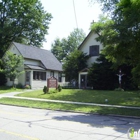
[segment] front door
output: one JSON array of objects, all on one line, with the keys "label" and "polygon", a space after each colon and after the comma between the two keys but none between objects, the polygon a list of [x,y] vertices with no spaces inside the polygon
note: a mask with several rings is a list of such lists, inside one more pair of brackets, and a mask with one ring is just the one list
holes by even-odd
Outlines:
[{"label": "front door", "polygon": [[85,89],[87,86],[87,75],[81,75],[81,88]]},{"label": "front door", "polygon": [[30,71],[26,71],[25,83],[26,85],[30,85],[30,74],[31,72]]}]

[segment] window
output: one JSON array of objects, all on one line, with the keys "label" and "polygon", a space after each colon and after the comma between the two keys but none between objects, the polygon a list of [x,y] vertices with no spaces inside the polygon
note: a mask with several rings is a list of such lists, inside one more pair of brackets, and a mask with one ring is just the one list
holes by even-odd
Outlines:
[{"label": "window", "polygon": [[54,77],[54,71],[51,71],[50,73],[51,74],[49,75]]},{"label": "window", "polygon": [[89,49],[89,55],[92,56],[98,56],[99,54],[99,45],[92,45],[94,46],[90,46]]},{"label": "window", "polygon": [[62,82],[62,78],[61,80],[62,76],[62,73],[59,73],[58,76],[58,82]]},{"label": "window", "polygon": [[43,72],[33,71],[33,79],[36,80],[46,80],[46,72]]},{"label": "window", "polygon": [[14,78],[12,77],[10,77],[10,81],[14,81]]},{"label": "window", "polygon": [[30,80],[30,72],[28,71],[26,71],[26,82],[29,82]]}]

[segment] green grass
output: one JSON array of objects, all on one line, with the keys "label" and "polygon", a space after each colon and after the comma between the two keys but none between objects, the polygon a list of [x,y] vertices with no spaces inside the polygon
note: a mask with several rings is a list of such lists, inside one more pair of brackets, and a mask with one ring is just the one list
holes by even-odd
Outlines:
[{"label": "green grass", "polygon": [[61,92],[48,94],[44,94],[42,90],[40,90],[29,92],[23,93],[16,96],[20,96],[25,97],[39,98],[48,99],[56,100],[71,101],[78,102],[95,103],[103,104],[105,103],[105,99],[108,99],[108,104],[115,105],[135,106],[140,106],[140,92],[132,91],[104,91],[90,90],[72,89],[63,89]]},{"label": "green grass", "polygon": [[18,106],[22,106],[26,107],[35,108],[48,109],[55,110],[70,111],[86,113],[90,113],[107,114],[114,114],[119,115],[136,116],[140,116],[140,112],[139,110],[131,109],[118,108],[106,107],[93,106],[79,105],[68,104],[58,103],[54,103],[37,101],[21,99],[7,98],[1,98],[0,101],[1,104],[14,105]]},{"label": "green grass", "polygon": [[0,94],[12,92],[16,92],[23,91],[23,89],[20,89],[6,86],[0,86]]}]

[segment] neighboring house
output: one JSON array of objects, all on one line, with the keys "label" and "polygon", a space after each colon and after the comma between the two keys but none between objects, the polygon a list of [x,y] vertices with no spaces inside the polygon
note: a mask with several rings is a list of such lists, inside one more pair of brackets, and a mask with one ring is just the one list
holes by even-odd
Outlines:
[{"label": "neighboring house", "polygon": [[[61,82],[62,65],[50,51],[38,48],[38,47],[31,46],[18,43],[13,42],[9,47],[8,51],[9,51],[16,55],[20,55],[23,56],[24,60],[24,63],[22,69],[21,67],[22,71],[24,69],[25,72],[18,77],[18,84],[26,85],[30,85],[32,89],[33,88],[37,88],[44,87],[46,84],[47,86],[47,79],[53,76],[58,79],[59,82]],[[10,86],[11,86],[13,82],[8,78],[7,85]]]},{"label": "neighboring house", "polygon": [[90,57],[87,62],[88,68],[87,68],[84,69],[79,72],[79,81],[78,79],[79,88],[88,88],[88,80],[87,78],[88,70],[89,66],[90,68],[92,64],[96,62],[96,60],[98,57],[100,53],[103,48],[102,44],[100,42],[96,41],[96,38],[99,36],[96,34],[92,31],[91,31],[84,40],[81,44],[78,49],[83,52],[90,56]]}]

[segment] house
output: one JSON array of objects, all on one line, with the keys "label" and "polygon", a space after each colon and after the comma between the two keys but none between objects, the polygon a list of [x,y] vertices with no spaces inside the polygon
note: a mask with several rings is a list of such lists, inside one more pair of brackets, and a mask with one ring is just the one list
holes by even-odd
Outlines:
[{"label": "house", "polygon": [[[17,84],[26,85],[30,85],[32,89],[33,88],[40,88],[45,86],[46,84],[47,86],[47,79],[53,76],[58,79],[59,82],[61,82],[62,65],[51,52],[47,50],[41,49],[37,47],[26,45],[14,42],[12,42],[8,50],[9,51],[16,55],[22,55],[22,56],[24,59],[24,63],[22,68],[21,69],[25,71],[24,73],[19,76],[17,80]],[[7,85],[10,86],[12,85],[12,81],[9,79],[7,79]]]},{"label": "house", "polygon": [[97,34],[92,31],[90,31],[86,38],[84,40],[78,48],[78,50],[79,50],[85,53],[90,56],[87,62],[88,68],[87,68],[84,69],[79,72],[79,78],[78,80],[79,88],[88,88],[88,81],[87,77],[88,71],[89,66],[90,68],[93,62],[94,64],[100,53],[103,48],[102,44],[95,39],[99,36]]}]

